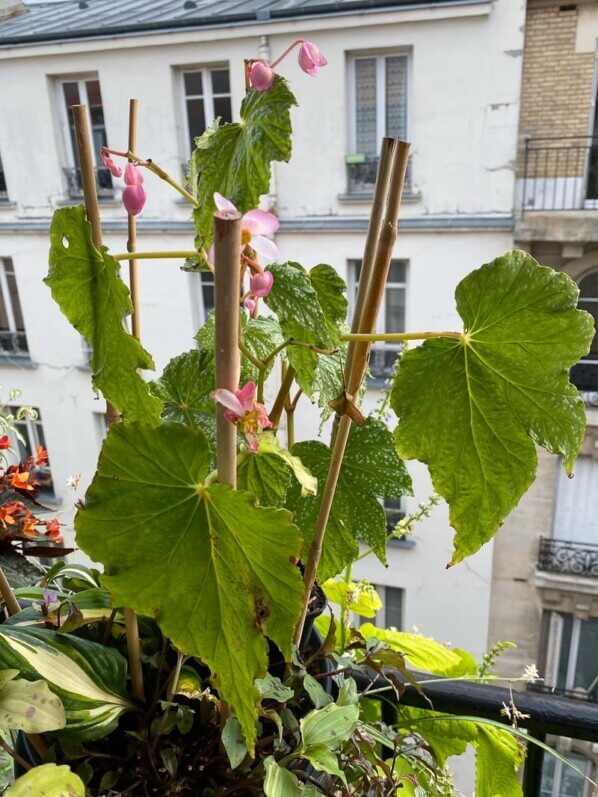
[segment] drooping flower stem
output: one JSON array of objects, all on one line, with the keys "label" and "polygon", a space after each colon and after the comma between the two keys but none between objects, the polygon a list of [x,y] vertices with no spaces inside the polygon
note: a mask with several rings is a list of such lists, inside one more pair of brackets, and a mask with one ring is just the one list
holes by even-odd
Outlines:
[{"label": "drooping flower stem", "polygon": [[[215,355],[216,389],[229,391],[234,393],[238,390],[240,373],[239,327],[239,298],[241,291],[240,281],[239,254],[241,247],[241,214],[235,211],[218,211],[214,216],[215,300]],[[235,425],[225,418],[226,408],[218,402],[217,407],[217,430],[216,437],[218,481],[236,487],[236,468],[237,430]]]},{"label": "drooping flower stem", "polygon": [[[99,207],[96,184],[93,154],[86,107],[79,105],[73,107],[74,121],[86,214],[91,226],[92,241],[99,250],[102,245],[102,234]],[[144,700],[144,693],[140,646],[137,619],[132,609],[124,608],[128,656],[133,694],[140,700]],[[109,425],[119,421],[119,413],[108,401],[107,406],[107,417]],[[129,226],[129,237],[132,230]]]},{"label": "drooping flower stem", "polygon": [[363,333],[348,333],[341,336],[341,341],[356,342],[374,342],[378,341],[395,342],[415,340],[424,340],[442,337],[454,338],[460,340],[464,339],[464,333],[452,331],[427,331],[423,332],[387,333],[375,333],[371,334]]},{"label": "drooping flower stem", "polygon": [[119,261],[150,259],[171,259],[188,258],[196,256],[199,254],[197,250],[177,250],[169,251],[165,250],[163,251],[132,251],[125,253],[119,253],[112,256]]},{"label": "drooping flower stem", "polygon": [[150,158],[144,159],[138,156],[134,151],[130,149],[126,152],[116,150],[105,147],[102,151],[125,158],[131,162],[146,168],[160,178],[166,182],[190,202],[193,206],[197,206],[198,202],[194,196]]},{"label": "drooping flower stem", "polygon": [[[395,139],[383,138],[371,217],[368,231],[352,329],[352,333],[374,335],[378,314],[383,298],[394,245],[396,240],[398,215],[408,160],[409,144]],[[359,417],[355,402],[366,371],[371,343],[352,341],[349,345],[345,370],[345,391],[336,403],[337,409],[330,464],[305,568],[304,579],[305,589],[302,615],[296,628],[294,642],[298,646],[301,638],[310,598],[322,552],[324,539],[351,425],[350,414]]]}]

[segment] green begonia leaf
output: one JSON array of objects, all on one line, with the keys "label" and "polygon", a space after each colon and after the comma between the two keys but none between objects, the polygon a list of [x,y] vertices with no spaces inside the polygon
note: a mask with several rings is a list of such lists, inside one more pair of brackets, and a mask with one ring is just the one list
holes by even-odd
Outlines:
[{"label": "green begonia leaf", "polygon": [[190,165],[190,182],[197,187],[196,194],[199,204],[192,214],[200,243],[207,248],[212,238],[213,214],[216,210],[213,196],[214,192],[219,192],[228,199],[243,213],[258,206],[260,196],[269,191],[271,172],[271,161],[289,161],[291,154],[291,129],[290,108],[297,104],[284,79],[277,75],[273,86],[266,92],[259,92],[253,89],[246,94],[241,105],[241,122],[221,125],[217,122],[195,141],[196,147],[192,155]]},{"label": "green begonia leaf", "polygon": [[215,443],[216,426],[215,415],[215,404],[210,395],[215,388],[215,370],[213,354],[207,351],[193,349],[172,359],[166,366],[161,377],[150,384],[151,391],[160,399],[163,405],[162,420],[173,421],[200,428],[211,443]]},{"label": "green begonia leaf", "polygon": [[457,648],[453,649],[419,634],[378,628],[370,623],[365,623],[359,628],[360,632],[365,639],[375,638],[387,644],[390,648],[403,654],[407,662],[412,668],[444,677],[460,677],[468,675],[475,676],[478,671],[478,666],[474,657],[470,654]]},{"label": "green begonia leaf", "polygon": [[34,767],[19,778],[9,789],[6,793],[6,797],[39,797],[43,795],[47,797],[85,797],[85,787],[80,778],[65,765],[59,766],[53,763],[49,763]]},{"label": "green begonia leaf", "polygon": [[45,281],[62,311],[76,330],[90,342],[93,352],[90,363],[93,385],[122,413],[124,420],[157,423],[160,417],[161,405],[159,400],[150,394],[148,386],[138,373],[138,369],[154,369],[153,360],[136,339],[127,332],[123,321],[133,311],[128,290],[119,276],[119,264],[103,246],[99,251],[92,242],[90,225],[86,218],[83,205],[56,210],[50,226],[51,249],[49,274]]},{"label": "green begonia leaf", "polygon": [[302,797],[303,793],[300,783],[296,776],[291,772],[280,766],[276,761],[273,756],[268,756],[264,761],[264,766],[266,771],[266,775],[263,786],[265,797]]},{"label": "green begonia leaf", "polygon": [[27,733],[41,733],[59,729],[64,727],[66,723],[65,709],[60,699],[52,693],[45,681],[41,680],[32,682],[19,678],[4,685],[0,690],[0,727],[14,731],[23,731]]},{"label": "green begonia leaf", "polygon": [[382,602],[374,586],[366,581],[348,583],[344,580],[329,579],[321,585],[328,600],[340,606],[346,604],[346,609],[363,617],[373,618],[382,607]]},{"label": "green begonia leaf", "polygon": [[231,769],[237,768],[243,761],[247,757],[248,753],[243,737],[242,729],[240,724],[236,717],[229,716],[227,719],[221,735],[222,743],[225,749],[230,763]]},{"label": "green begonia leaf", "polygon": [[395,437],[399,454],[406,459],[417,459],[428,464],[434,487],[450,504],[450,522],[456,530],[453,564],[478,550],[496,531],[535,478],[537,466],[535,443],[563,457],[566,469],[570,471],[585,434],[585,409],[575,387],[568,382],[568,369],[587,353],[594,333],[591,315],[575,309],[579,289],[567,275],[539,266],[529,254],[514,250],[469,274],[456,289],[457,308],[464,322],[464,338],[434,338],[403,355],[390,401],[400,420]]},{"label": "green begonia leaf", "polygon": [[[387,536],[386,517],[378,498],[396,499],[411,492],[411,481],[403,463],[396,456],[392,435],[383,423],[369,417],[362,428],[353,427],[350,433],[326,533],[318,574],[321,581],[339,573],[357,555],[359,540],[373,548],[379,559],[384,562]],[[319,490],[317,497],[300,498],[298,489],[291,486],[286,506],[295,512],[295,520],[304,533],[306,550],[311,541],[330,461],[330,449],[322,443],[311,441],[296,444],[292,451],[318,479]]]},{"label": "green begonia leaf", "polygon": [[324,746],[331,750],[338,749],[342,743],[347,741],[355,730],[359,717],[359,706],[350,704],[343,706],[330,704],[322,708],[313,710],[300,720],[300,724],[302,739],[305,747]]},{"label": "green begonia leaf", "polygon": [[285,656],[290,657],[293,632],[300,612],[303,588],[300,572],[295,564],[302,549],[302,539],[287,510],[256,507],[254,496],[219,483],[203,487],[210,465],[209,445],[201,431],[172,422],[155,428],[139,424],[113,425],[103,446],[97,473],[87,495],[85,508],[76,517],[77,540],[81,548],[107,569],[103,581],[112,592],[114,605],[130,606],[141,615],[154,616],[162,629],[182,652],[199,657],[211,668],[213,684],[239,719],[249,751],[253,750],[259,693],[253,680],[266,674],[268,646],[264,634],[274,641]]},{"label": "green begonia leaf", "polygon": [[274,284],[265,301],[269,308],[277,315],[284,336],[334,354],[321,354],[305,346],[288,346],[286,352],[289,362],[297,372],[296,382],[310,399],[317,392],[320,405],[326,407],[329,400],[339,395],[342,383],[343,354],[334,350],[338,347],[341,330],[341,326],[346,314],[345,283],[329,265],[318,265],[308,273],[299,263],[289,262],[283,264],[274,264],[268,267],[274,276]]}]

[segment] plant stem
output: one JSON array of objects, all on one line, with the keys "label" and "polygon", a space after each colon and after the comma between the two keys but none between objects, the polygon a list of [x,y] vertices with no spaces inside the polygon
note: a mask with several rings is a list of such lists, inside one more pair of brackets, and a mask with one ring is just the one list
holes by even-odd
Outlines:
[{"label": "plant stem", "polygon": [[[375,331],[378,312],[384,296],[385,287],[397,233],[397,222],[408,158],[409,144],[395,139],[385,138],[382,146],[373,204],[356,304],[356,316],[353,321],[352,333],[372,335]],[[347,410],[357,396],[366,371],[370,347],[368,343],[350,342],[345,369],[344,411],[335,421],[334,439],[328,473],[316,522],[304,574],[305,593],[302,614],[295,631],[294,644],[299,646],[308,609],[308,604],[322,552],[325,534],[349,434],[351,423]]]},{"label": "plant stem", "polygon": [[426,332],[385,333],[375,333],[371,334],[363,333],[348,333],[341,336],[340,341],[357,342],[366,342],[385,341],[390,342],[431,339],[441,337],[455,338],[460,340],[464,338],[464,333],[449,331],[442,331],[436,332],[428,331]]},{"label": "plant stem", "polygon": [[7,744],[0,735],[0,747],[14,759],[23,769],[27,771],[33,768],[31,763],[27,761],[18,753],[12,747]]},{"label": "plant stem", "polygon": [[241,339],[239,339],[238,348],[244,355],[258,370],[263,371],[266,367],[264,362],[256,357],[246,346]]},{"label": "plant stem", "polygon": [[176,181],[163,169],[150,158],[144,159],[135,154],[132,150],[125,152],[103,147],[102,150],[108,153],[127,158],[128,160],[146,168],[167,183],[183,196],[195,207],[199,204],[195,197]]},{"label": "plant stem", "polygon": [[[241,247],[241,215],[229,213],[224,217],[216,213],[214,217],[215,276],[215,348],[216,388],[235,392],[238,388],[240,372],[239,335],[239,298],[241,291],[240,281],[239,254]],[[225,408],[218,403],[217,408],[217,459],[218,481],[236,487],[236,467],[237,435],[236,426],[224,418]]]},{"label": "plant stem", "polygon": [[7,611],[10,616],[17,614],[20,610],[20,606],[15,596],[11,586],[2,568],[0,566],[0,592],[6,604]]},{"label": "plant stem", "polygon": [[283,380],[269,416],[271,422],[274,429],[278,427],[282,413],[285,407],[285,402],[293,383],[296,373],[294,368],[283,365]]},{"label": "plant stem", "polygon": [[126,253],[119,253],[113,256],[116,260],[121,261],[143,259],[172,259],[187,258],[195,256],[199,253],[195,250],[156,251],[138,252],[131,250]]},{"label": "plant stem", "polygon": [[[136,258],[132,257],[129,261],[129,283],[132,307],[133,307],[131,320],[133,336],[140,341],[140,307],[138,273],[138,266]],[[135,151],[137,144],[137,133],[138,103],[137,99],[131,98],[129,104],[129,115],[128,148],[130,152]],[[127,224],[128,228],[127,251],[134,254],[137,246],[137,233],[136,216],[128,213]]]},{"label": "plant stem", "polygon": [[[86,213],[91,226],[93,244],[99,249],[102,245],[102,234],[95,176],[94,161],[86,107],[81,105],[75,105],[73,109],[76,136]],[[131,674],[133,694],[140,700],[144,699],[143,681],[141,661],[141,651],[136,616],[132,610],[125,608],[124,610],[129,666]],[[119,421],[119,415],[116,409],[107,401],[107,410],[108,424]],[[136,112],[130,109],[129,123],[136,121]],[[129,226],[129,239],[133,229],[133,246],[136,233],[136,228]]]},{"label": "plant stem", "polygon": [[341,601],[340,622],[340,650],[341,654],[344,653],[346,641],[346,629],[348,622],[348,602],[347,598],[352,576],[352,565],[351,563],[346,566],[344,574],[344,582],[346,589]]}]

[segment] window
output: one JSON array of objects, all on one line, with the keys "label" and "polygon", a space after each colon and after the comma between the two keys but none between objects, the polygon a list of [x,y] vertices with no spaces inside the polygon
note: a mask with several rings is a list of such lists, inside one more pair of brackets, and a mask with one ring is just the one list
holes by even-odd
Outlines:
[{"label": "window", "polygon": [[[39,410],[35,409],[36,418],[28,416],[15,422],[14,426],[22,439],[15,438],[13,442],[19,462],[35,455],[38,446],[46,447],[45,439],[41,417]],[[39,483],[39,498],[54,498],[54,491],[49,462],[47,466],[35,468],[34,475]],[[12,407],[11,411],[16,415],[19,407]]]},{"label": "window", "polygon": [[192,291],[193,309],[195,317],[194,321],[198,327],[201,327],[206,321],[210,312],[215,306],[215,299],[214,276],[212,272],[191,272],[192,284]]},{"label": "window", "polygon": [[[407,261],[401,260],[392,260],[385,289],[385,297],[380,310],[377,327],[377,332],[405,332],[406,279]],[[400,343],[392,343],[378,343],[373,346],[370,358],[370,371],[374,380],[386,380],[392,375],[396,360],[401,347]],[[352,312],[355,305],[361,262],[353,259],[349,264],[348,272],[349,280],[349,297]]]},{"label": "window", "polygon": [[545,688],[561,694],[573,693],[577,697],[586,697],[594,701],[598,700],[598,638],[598,618],[581,619],[565,613],[552,612],[550,616],[549,640],[545,673]]},{"label": "window", "polygon": [[408,90],[408,55],[389,54],[383,55],[354,56],[349,62],[349,82],[351,89],[351,154],[347,157],[348,193],[371,193],[374,187],[381,140],[385,135],[405,139],[407,134]]},{"label": "window", "polygon": [[10,259],[0,259],[0,356],[7,357],[28,357],[28,345],[13,263]]},{"label": "window", "polygon": [[[589,797],[590,792],[589,788],[590,784],[585,780],[583,776],[553,757],[545,754],[543,759],[540,797]],[[565,758],[578,769],[585,773],[587,777],[591,777],[591,762],[579,755],[571,754],[564,754]]]},{"label": "window", "polygon": [[[582,393],[598,393],[598,335],[595,335],[591,345],[590,351],[587,356],[571,369],[571,380]],[[580,295],[578,304],[579,308],[585,310],[593,316],[596,325],[598,326],[598,269],[582,278],[579,283]]]},{"label": "window", "polygon": [[183,79],[187,125],[187,138],[188,156],[194,148],[194,139],[202,134],[211,125],[215,118],[220,117],[221,123],[228,123],[232,121],[232,110],[230,89],[229,70],[225,67],[206,67],[182,72]]},{"label": "window", "polygon": [[0,159],[0,202],[8,202],[8,194],[6,180],[3,166],[1,156]]},{"label": "window", "polygon": [[[73,106],[83,104],[87,106],[92,137],[92,146],[94,157],[97,161],[101,147],[108,145],[99,79],[94,78],[80,79],[73,78],[61,82],[59,86],[61,107],[68,166],[65,171],[69,193],[72,198],[82,197],[82,185],[78,159],[74,121]],[[103,166],[98,166],[96,170],[98,191],[99,198],[111,198],[113,194],[112,178],[109,170]]]},{"label": "window", "polygon": [[355,623],[359,626],[369,622],[379,627],[390,628],[394,628],[401,631],[403,627],[403,615],[404,593],[404,589],[388,586],[374,585],[377,592],[382,602],[382,607],[377,613],[375,618],[367,618],[359,616],[355,616]]}]

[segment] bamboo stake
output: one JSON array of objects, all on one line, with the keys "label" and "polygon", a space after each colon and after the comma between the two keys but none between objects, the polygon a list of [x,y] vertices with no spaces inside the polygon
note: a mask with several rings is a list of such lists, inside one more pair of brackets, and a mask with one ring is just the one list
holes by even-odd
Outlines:
[{"label": "bamboo stake", "polygon": [[0,566],[0,592],[5,601],[7,610],[9,615],[12,616],[20,611],[20,606],[4,572]]},{"label": "bamboo stake", "polygon": [[[221,210],[214,215],[215,291],[215,354],[216,388],[235,392],[238,388],[240,373],[239,331],[239,298],[241,291],[240,276],[241,228],[241,214]],[[236,487],[236,467],[237,433],[236,426],[224,418],[225,408],[217,403],[217,427],[216,432],[218,481]]]},{"label": "bamboo stake", "polygon": [[[102,234],[95,176],[95,166],[89,128],[86,106],[78,105],[73,107],[74,121],[86,214],[91,226],[93,244],[99,249],[102,245]],[[133,694],[140,700],[144,699],[143,679],[141,663],[141,652],[136,614],[130,609],[124,608],[129,667],[131,674]],[[108,401],[107,406],[107,415],[109,424],[119,421],[119,415],[116,409]],[[129,236],[132,230],[129,226]]]},{"label": "bamboo stake", "polygon": [[[352,327],[352,332],[364,334],[373,333],[383,296],[397,231],[398,214],[407,165],[409,146],[406,142],[390,139],[384,139],[376,184],[372,215],[367,237],[356,305],[356,315]],[[343,414],[335,419],[335,433],[333,439],[331,459],[304,575],[305,594],[302,615],[296,629],[294,643],[299,646],[307,613],[309,598],[314,584],[321,555],[326,528],[328,522],[351,425],[351,418],[346,412],[348,403],[352,404],[365,374],[371,343],[352,341],[349,345],[345,374],[345,397]]]}]

